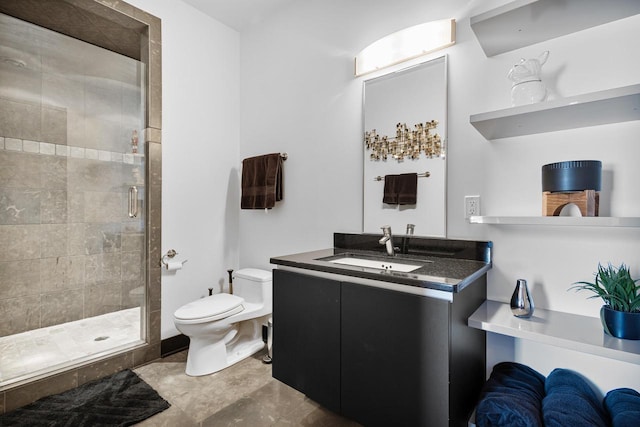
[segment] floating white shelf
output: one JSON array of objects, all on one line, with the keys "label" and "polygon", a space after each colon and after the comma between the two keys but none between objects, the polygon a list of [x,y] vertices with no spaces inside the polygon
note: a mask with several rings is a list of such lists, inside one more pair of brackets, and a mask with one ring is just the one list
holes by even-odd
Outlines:
[{"label": "floating white shelf", "polygon": [[556,226],[573,226],[596,227],[640,227],[640,217],[582,217],[560,216],[471,216],[468,221],[473,224],[512,225],[533,225]]},{"label": "floating white shelf", "polygon": [[470,18],[471,27],[487,57],[510,51],[544,41],[624,18],[640,13],[640,3],[636,0],[610,0],[606,1],[598,0],[518,0]]},{"label": "floating white shelf", "polygon": [[478,308],[468,320],[468,325],[474,328],[505,335],[569,349],[636,364],[640,364],[640,340],[625,340],[612,337],[604,333],[600,318],[535,308],[533,317],[529,319],[523,319],[513,316],[509,304],[495,301],[487,300]]},{"label": "floating white shelf", "polygon": [[470,123],[488,140],[533,134],[635,120],[640,120],[640,84],[632,85],[533,104],[508,108],[491,112],[470,115]]}]

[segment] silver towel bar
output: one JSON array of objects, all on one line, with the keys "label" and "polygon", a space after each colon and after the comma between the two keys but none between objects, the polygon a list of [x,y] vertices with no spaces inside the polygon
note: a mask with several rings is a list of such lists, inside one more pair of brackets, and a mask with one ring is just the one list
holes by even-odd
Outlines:
[{"label": "silver towel bar", "polygon": [[284,162],[285,161],[288,159],[288,153],[284,152],[282,153],[280,153],[280,156]]},{"label": "silver towel bar", "polygon": [[[426,177],[426,178],[430,177],[430,172],[428,171],[426,172],[421,174],[417,174],[418,177]],[[376,181],[382,181],[384,180],[384,176],[377,176],[373,178]]]}]

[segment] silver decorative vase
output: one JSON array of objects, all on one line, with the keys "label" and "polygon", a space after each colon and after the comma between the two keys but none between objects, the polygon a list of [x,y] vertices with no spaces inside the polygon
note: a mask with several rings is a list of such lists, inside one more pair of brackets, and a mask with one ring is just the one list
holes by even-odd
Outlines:
[{"label": "silver decorative vase", "polygon": [[518,279],[515,289],[511,298],[510,307],[514,316],[521,318],[529,318],[533,315],[534,309],[534,303],[528,289],[526,280],[522,279]]}]

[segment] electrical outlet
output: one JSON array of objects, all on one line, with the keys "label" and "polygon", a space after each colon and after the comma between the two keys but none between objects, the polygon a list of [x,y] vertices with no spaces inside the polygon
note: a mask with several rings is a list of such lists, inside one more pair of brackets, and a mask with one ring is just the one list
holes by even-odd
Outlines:
[{"label": "electrical outlet", "polygon": [[468,219],[472,216],[480,216],[480,196],[465,196],[465,218]]}]

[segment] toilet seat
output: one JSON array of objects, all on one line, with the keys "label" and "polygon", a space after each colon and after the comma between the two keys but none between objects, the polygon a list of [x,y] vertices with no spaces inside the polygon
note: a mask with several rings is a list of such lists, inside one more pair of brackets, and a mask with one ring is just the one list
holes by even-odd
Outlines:
[{"label": "toilet seat", "polygon": [[179,308],[174,314],[174,318],[182,323],[186,324],[203,323],[222,319],[238,313],[244,310],[244,299],[238,296],[224,293],[209,296],[186,304]]}]

